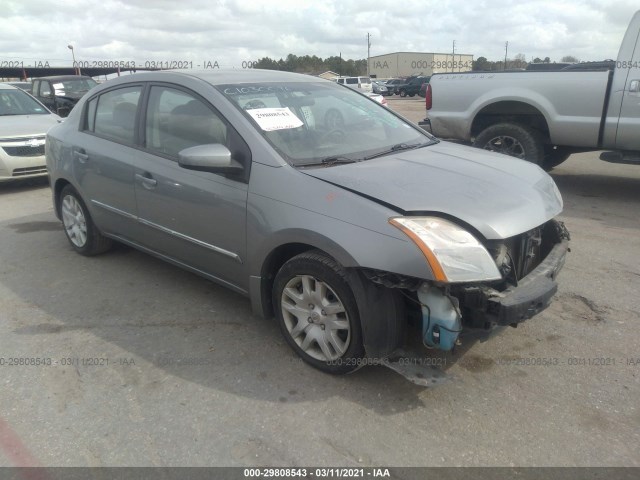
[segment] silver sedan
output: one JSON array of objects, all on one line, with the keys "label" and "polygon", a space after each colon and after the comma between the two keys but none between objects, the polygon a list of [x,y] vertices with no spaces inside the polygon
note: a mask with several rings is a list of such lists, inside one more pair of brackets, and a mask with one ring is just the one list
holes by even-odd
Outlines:
[{"label": "silver sedan", "polygon": [[275,316],[288,343],[310,365],[330,373],[346,373],[373,362],[384,362],[415,335],[428,347],[450,350],[458,343],[461,329],[522,323],[546,307],[557,289],[556,278],[567,252],[568,232],[553,218],[562,211],[562,199],[552,179],[536,165],[489,152],[442,142],[370,98],[329,81],[298,74],[257,70],[224,72],[153,72],[118,78],[97,87],[80,101],[67,120],[47,134],[47,158],[55,210],[73,249],[86,256],[108,251],[114,241],[128,244],[248,296],[257,315]]}]

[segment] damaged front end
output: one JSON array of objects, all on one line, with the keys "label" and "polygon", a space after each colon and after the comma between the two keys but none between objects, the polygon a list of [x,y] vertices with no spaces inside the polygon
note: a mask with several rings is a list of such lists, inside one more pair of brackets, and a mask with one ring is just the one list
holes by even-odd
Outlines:
[{"label": "damaged front end", "polygon": [[546,308],[557,290],[556,276],[563,267],[568,250],[569,234],[562,221],[550,220],[541,226],[507,239],[486,241],[482,244],[495,263],[500,275],[499,279],[487,281],[451,282],[434,281],[430,282],[379,271],[365,271],[365,276],[371,281],[389,288],[401,289],[405,298],[409,317],[417,318],[420,323],[423,344],[428,347],[449,351],[459,342],[458,338],[463,328],[478,328],[489,329],[496,325],[509,325],[513,326],[534,316]]}]

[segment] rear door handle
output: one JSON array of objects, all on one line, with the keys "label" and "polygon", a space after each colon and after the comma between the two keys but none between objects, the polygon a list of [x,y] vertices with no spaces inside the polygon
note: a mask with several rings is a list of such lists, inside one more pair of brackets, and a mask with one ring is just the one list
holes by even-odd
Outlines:
[{"label": "rear door handle", "polygon": [[629,92],[632,93],[640,93],[640,80],[636,79],[630,81]]},{"label": "rear door handle", "polygon": [[149,173],[145,172],[144,174],[135,174],[135,178],[142,183],[143,187],[148,188],[148,189],[155,188],[157,185],[157,180],[153,179]]},{"label": "rear door handle", "polygon": [[75,158],[77,158],[80,163],[85,163],[89,160],[89,156],[88,155],[84,149],[77,149],[73,151]]}]

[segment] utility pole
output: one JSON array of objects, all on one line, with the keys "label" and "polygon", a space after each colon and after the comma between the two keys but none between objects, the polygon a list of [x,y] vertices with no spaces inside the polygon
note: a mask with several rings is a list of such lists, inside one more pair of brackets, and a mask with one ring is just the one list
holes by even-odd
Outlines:
[{"label": "utility pole", "polygon": [[367,76],[371,77],[370,76],[370,48],[371,46],[370,35],[368,32],[367,34]]},{"label": "utility pole", "polygon": [[505,55],[504,66],[503,70],[506,70],[507,62],[507,61],[508,43],[510,42],[506,41],[505,46]]},{"label": "utility pole", "polygon": [[453,72],[453,66],[455,62],[455,46],[456,42],[457,41],[453,40],[452,55],[452,61],[451,65],[452,65],[451,69]]}]

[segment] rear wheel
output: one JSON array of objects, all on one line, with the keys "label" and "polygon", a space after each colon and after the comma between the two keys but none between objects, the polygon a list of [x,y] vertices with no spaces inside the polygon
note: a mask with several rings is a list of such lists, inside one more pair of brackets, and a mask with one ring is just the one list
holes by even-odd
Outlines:
[{"label": "rear wheel", "polygon": [[504,154],[532,162],[538,165],[542,165],[544,157],[544,146],[540,135],[532,129],[523,125],[512,123],[500,123],[491,126],[482,131],[476,138],[472,146],[480,148]]},{"label": "rear wheel", "polygon": [[71,185],[67,185],[62,190],[59,199],[59,210],[61,214],[64,227],[65,233],[71,245],[75,251],[83,255],[90,256],[99,254],[109,250],[112,246],[112,240],[103,236],[98,230],[94,224],[85,204],[76,190]]},{"label": "rear wheel", "polygon": [[399,95],[402,97],[406,97],[407,94],[405,90],[403,89],[402,88],[399,92]]},{"label": "rear wheel", "polygon": [[273,302],[282,333],[289,344],[304,361],[325,372],[335,374],[349,373],[360,367],[365,354],[357,305],[352,290],[347,282],[345,269],[333,259],[318,251],[311,251],[297,255],[284,264],[275,277],[273,293]]}]

